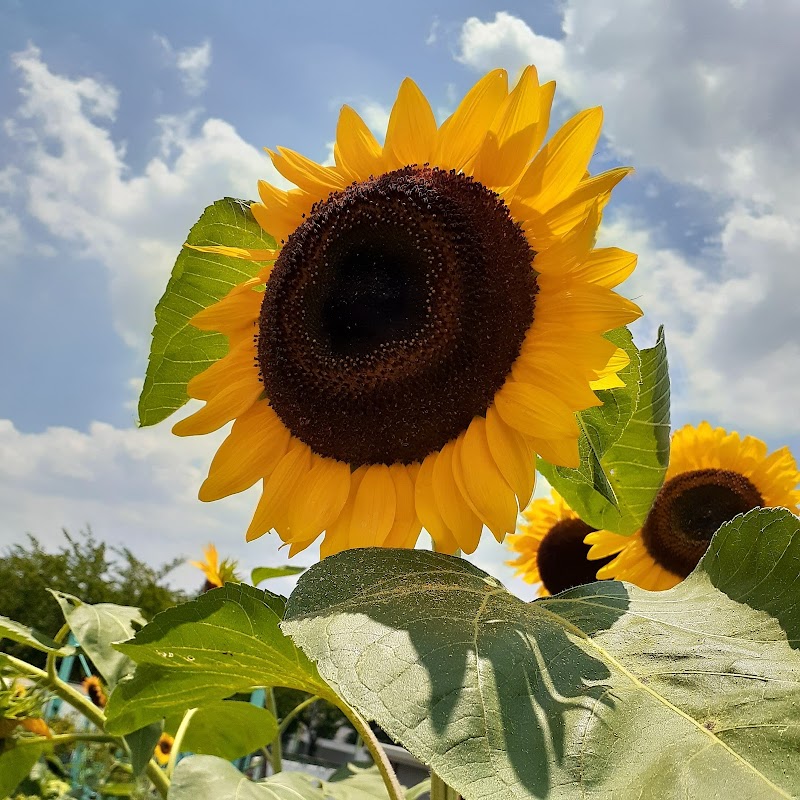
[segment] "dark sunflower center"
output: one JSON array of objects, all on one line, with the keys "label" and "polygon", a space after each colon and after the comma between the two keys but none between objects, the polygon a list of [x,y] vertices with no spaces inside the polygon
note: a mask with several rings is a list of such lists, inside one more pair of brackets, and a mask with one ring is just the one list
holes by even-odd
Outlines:
[{"label": "dark sunflower center", "polygon": [[558,522],[552,527],[541,541],[537,555],[537,565],[543,585],[552,594],[596,581],[596,571],[611,559],[589,561],[587,557],[590,547],[584,543],[584,536],[596,530],[579,519],[566,519]]},{"label": "dark sunflower center", "polygon": [[647,550],[660,565],[676,574],[685,577],[692,571],[704,554],[713,535],[720,526],[739,514],[763,505],[763,498],[751,481],[737,472],[717,469],[706,469],[683,473],[671,479],[661,488],[642,528],[642,538]]},{"label": "dark sunflower center", "polygon": [[259,323],[258,356],[261,375],[270,403],[289,430],[317,453],[354,465],[420,461],[465,430],[474,416],[484,414],[509,372],[532,320],[537,285],[532,263],[534,253],[500,197],[465,175],[425,168],[408,167],[351,186],[314,206],[307,220],[288,237],[266,286]]}]

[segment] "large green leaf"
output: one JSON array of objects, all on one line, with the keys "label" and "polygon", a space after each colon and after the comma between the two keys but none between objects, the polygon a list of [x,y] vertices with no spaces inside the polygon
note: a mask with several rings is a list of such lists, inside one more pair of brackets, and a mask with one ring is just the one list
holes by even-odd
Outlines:
[{"label": "large green leaf", "polygon": [[91,659],[111,691],[121,678],[133,671],[134,665],[131,660],[113,648],[112,643],[126,640],[133,636],[137,628],[144,626],[146,622],[138,608],[107,603],[93,604],[84,603],[78,598],[62,592],[51,590],[75,638],[84,652]]},{"label": "large green leaf", "polygon": [[58,655],[67,656],[74,652],[74,648],[67,645],[60,645],[51,638],[29,627],[3,616],[0,616],[0,641],[6,638],[12,641],[23,644],[44,652],[54,652]]},{"label": "large green leaf", "polygon": [[114,735],[124,734],[174,713],[201,706],[259,686],[282,686],[298,689],[330,699],[334,697],[329,686],[319,677],[316,668],[279,628],[285,601],[280,597],[244,584],[228,583],[189,602],[160,613],[130,641],[115,647],[138,663],[133,677],[118,684],[107,705],[107,730]]},{"label": "large green leaf", "polygon": [[[614,440],[599,456],[599,468],[614,494],[612,499],[602,488],[603,480],[591,466],[597,460],[589,460],[578,470],[554,466],[538,459],[538,469],[585,522],[598,529],[608,529],[621,534],[632,534],[641,526],[663,481],[669,459],[670,409],[670,391],[666,347],[662,329],[654,347],[640,351],[640,386],[635,411],[621,432],[618,424],[613,426]],[[625,388],[603,392],[604,406],[581,414],[582,423],[588,414],[597,432],[607,430],[609,420],[624,420],[630,399]]]},{"label": "large green leaf", "polygon": [[[190,325],[189,321],[196,313],[221,299],[235,286],[254,276],[260,265],[249,261],[182,248],[178,256],[164,294],[156,307],[156,319],[146,377],[139,402],[139,423],[143,426],[152,425],[164,419],[187,402],[186,386],[189,380],[228,352],[227,338],[218,333],[202,331]],[[206,209],[187,237],[188,243],[195,245],[219,245],[258,249],[271,249],[275,247],[274,239],[262,231],[251,214],[248,202],[225,197]]]},{"label": "large green leaf", "polygon": [[214,755],[229,760],[233,760],[262,748],[275,738],[278,728],[277,720],[271,712],[247,702],[235,701],[217,701],[196,709],[191,718],[183,741],[182,750],[198,754]]},{"label": "large green leaf", "polygon": [[302,576],[288,604],[284,628],[318,664],[319,671],[345,700],[424,761],[467,799],[550,798],[786,798],[800,792],[800,653],[800,521],[784,509],[755,510],[720,528],[696,572],[671,591],[651,593],[616,581],[600,582],[528,604],[512,596],[495,580],[464,560],[423,551],[363,549],[328,557]]},{"label": "large green leaf", "polygon": [[[235,798],[239,800],[352,800],[387,800],[388,796],[382,780],[376,768],[362,769],[350,767],[340,771],[326,782],[301,772],[282,772],[259,782],[250,781],[228,762],[213,757],[197,755],[182,759],[176,767],[168,796],[169,800],[219,800],[223,798]],[[409,798],[419,796],[419,786],[406,793]]]},{"label": "large green leaf", "polygon": [[13,747],[0,753],[0,800],[10,797],[19,784],[26,778],[44,751],[45,747],[38,745],[29,745],[20,747]]}]

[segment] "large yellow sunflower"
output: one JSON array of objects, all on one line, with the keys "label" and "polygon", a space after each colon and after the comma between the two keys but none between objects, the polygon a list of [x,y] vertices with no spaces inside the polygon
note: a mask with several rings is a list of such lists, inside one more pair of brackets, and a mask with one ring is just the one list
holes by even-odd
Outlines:
[{"label": "large yellow sunflower", "polygon": [[578,466],[576,412],[601,403],[592,390],[622,385],[617,375],[627,357],[602,335],[641,316],[638,306],[611,291],[634,270],[636,255],[614,248],[593,249],[601,214],[613,187],[630,171],[623,167],[591,177],[587,170],[600,133],[602,110],[596,107],[575,115],[544,145],[555,84],[540,85],[535,68],[528,66],[511,92],[503,69],[490,72],[471,89],[452,115],[439,127],[427,99],[411,79],[402,82],[382,147],[356,112],[343,106],[336,130],[335,166],[322,166],[284,147],[270,153],[275,168],[298,188],[285,192],[262,181],[252,215],[282,246],[273,252],[219,247],[197,248],[266,263],[257,275],[193,318],[195,327],[222,332],[230,339],[230,353],[189,382],[188,393],[207,405],[175,426],[178,435],[204,434],[236,420],[212,462],[199,498],[211,502],[263,481],[263,493],[246,535],[249,541],[274,528],[295,555],[325,532],[321,555],[359,546],[413,547],[423,525],[442,552],[475,551],[484,523],[499,540],[515,529],[518,508],[525,508],[534,487],[534,452],[559,465]]},{"label": "large yellow sunflower", "polygon": [[585,536],[595,530],[579,518],[554,489],[550,498],[544,498],[533,501],[523,512],[524,521],[516,534],[508,537],[506,544],[511,551],[519,554],[517,558],[506,563],[517,568],[515,574],[528,583],[539,583],[538,596],[544,597],[596,580],[597,562],[589,562],[586,557],[590,547],[584,543]]},{"label": "large yellow sunflower", "polygon": [[591,533],[584,539],[591,547],[588,557],[594,559],[615,557],[597,570],[597,577],[626,580],[650,591],[668,589],[680,582],[693,570],[707,549],[713,535],[720,526],[737,515],[759,507],[785,507],[794,513],[798,512],[800,472],[789,450],[784,447],[768,455],[765,443],[751,436],[741,438],[737,432],[730,433],[704,422],[696,427],[688,425],[673,434],[669,465],[664,482],[641,529],[628,538],[605,530]]}]

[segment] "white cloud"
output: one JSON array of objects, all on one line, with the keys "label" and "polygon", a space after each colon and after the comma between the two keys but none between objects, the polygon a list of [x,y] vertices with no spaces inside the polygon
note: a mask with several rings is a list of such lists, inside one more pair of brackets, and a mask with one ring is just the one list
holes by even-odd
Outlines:
[{"label": "white cloud", "polygon": [[19,217],[6,207],[0,206],[0,241],[3,245],[0,249],[0,265],[12,264],[18,256],[22,254],[25,247],[26,237]]},{"label": "white cloud", "polygon": [[112,307],[117,330],[129,344],[143,350],[148,345],[154,304],[160,296],[184,237],[203,209],[197,205],[227,195],[252,198],[258,177],[285,185],[264,154],[244,141],[227,121],[212,118],[199,122],[196,111],[182,117],[161,117],[160,156],[153,159],[137,174],[126,162],[123,147],[117,144],[103,123],[114,118],[119,96],[115,88],[89,78],[73,79],[51,72],[34,46],[11,57],[21,77],[22,102],[6,128],[13,137],[26,143],[27,156],[16,179],[29,211],[53,236],[77,249],[79,254],[102,263],[109,272]]},{"label": "white cloud", "polygon": [[211,65],[212,60],[210,40],[206,39],[200,45],[187,47],[176,51],[166,37],[157,35],[155,38],[171,61],[179,71],[182,84],[185,91],[191,96],[198,96],[204,91],[207,85],[207,73]]},{"label": "white cloud", "polygon": [[368,101],[356,107],[364,121],[373,133],[380,141],[384,141],[388,125],[391,109],[382,104],[375,101]]},{"label": "white cloud", "polygon": [[639,217],[616,212],[616,224],[608,226],[603,240],[640,252],[640,265],[629,289],[646,311],[649,326],[664,321],[678,371],[678,405],[691,417],[703,414],[718,422],[770,432],[800,431],[796,410],[800,396],[800,375],[796,369],[800,327],[798,263],[800,252],[800,107],[795,101],[795,79],[800,69],[800,53],[793,38],[800,22],[800,6],[792,0],[777,0],[768,6],[713,0],[701,9],[692,0],[664,3],[657,0],[625,0],[609,5],[586,0],[567,0],[563,7],[563,38],[556,40],[538,35],[522,20],[500,12],[493,20],[468,19],[463,25],[458,59],[480,71],[499,64],[513,70],[531,62],[559,69],[559,93],[580,107],[603,104],[606,114],[605,132],[620,157],[661,173],[670,182],[704,190],[722,210],[714,236],[701,251],[688,256],[656,244]]}]

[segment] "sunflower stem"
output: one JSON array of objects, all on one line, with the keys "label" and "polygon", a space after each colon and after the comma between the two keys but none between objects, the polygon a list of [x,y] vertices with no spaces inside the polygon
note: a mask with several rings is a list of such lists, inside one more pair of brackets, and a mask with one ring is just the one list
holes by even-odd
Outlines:
[{"label": "sunflower stem", "polygon": [[461,795],[449,786],[431,769],[431,781],[430,800],[461,800]]},{"label": "sunflower stem", "polygon": [[[279,725],[274,739],[270,747],[270,763],[273,775],[282,771],[282,738],[283,728]],[[266,687],[266,702],[267,708],[277,720],[277,707],[273,687]]]},{"label": "sunflower stem", "polygon": [[166,768],[166,774],[171,779],[187,731],[191,720],[198,708],[190,708],[184,715],[176,733],[172,746]]},{"label": "sunflower stem", "polygon": [[342,700],[335,703],[348,719],[355,729],[357,734],[361,737],[381,775],[390,800],[404,800],[405,794],[390,763],[386,754],[366,720],[355,710]]}]

